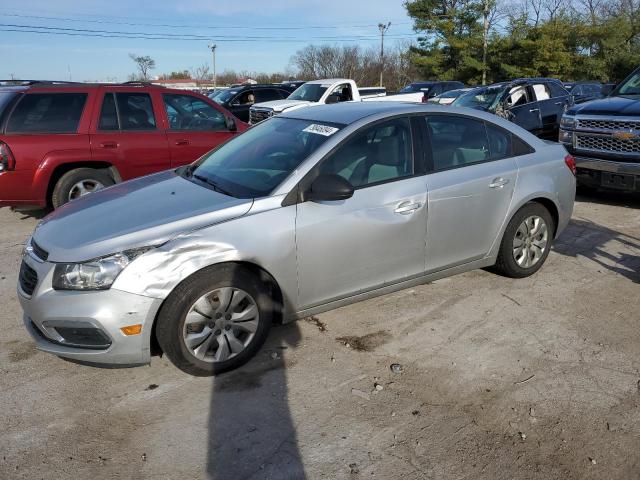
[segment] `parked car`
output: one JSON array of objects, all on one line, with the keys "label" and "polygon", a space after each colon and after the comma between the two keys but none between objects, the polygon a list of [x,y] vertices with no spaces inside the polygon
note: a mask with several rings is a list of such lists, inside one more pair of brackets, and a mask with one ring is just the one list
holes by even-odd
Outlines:
[{"label": "parked car", "polygon": [[399,91],[399,94],[412,94],[416,95],[414,101],[426,101],[443,93],[451,90],[464,88],[464,83],[457,81],[426,81],[422,82],[415,82],[406,86]]},{"label": "parked car", "polygon": [[234,120],[230,114],[209,99],[199,94],[139,83],[121,84],[78,84],[55,82],[23,82],[17,86],[15,81],[10,85],[0,85],[0,206],[32,205],[57,207],[86,194],[121,181],[190,163],[211,149],[247,128],[246,124]]},{"label": "parked car", "polygon": [[45,218],[28,241],[19,275],[18,294],[24,313],[24,324],[40,349],[66,358],[111,365],[149,363],[152,346],[157,344],[178,368],[195,375],[208,375],[235,368],[256,354],[274,320],[286,322],[371,297],[474,269],[494,265],[503,274],[516,278],[530,276],[542,266],[556,237],[564,230],[571,216],[575,191],[574,162],[561,145],[543,141],[504,119],[482,112],[434,105],[362,102],[301,109],[267,120],[187,166],[119,184],[66,205]]},{"label": "parked car", "polygon": [[337,78],[335,79],[325,79],[306,82],[285,99],[262,103],[257,103],[250,109],[250,124],[256,124],[266,119],[284,112],[314,106],[347,102],[374,101],[407,101],[422,102],[422,97],[414,98],[409,95],[387,95],[386,89],[382,87],[369,87],[359,88],[354,80]]},{"label": "parked car", "polygon": [[461,89],[450,90],[429,99],[428,102],[443,105],[451,105],[457,98],[473,89],[471,88],[459,88]]},{"label": "parked car", "polygon": [[610,93],[608,97],[579,104],[568,109],[561,121],[559,140],[576,157],[579,184],[584,187],[613,189],[617,190],[640,191],[640,67],[633,72]]},{"label": "parked car", "polygon": [[567,83],[565,82],[564,87],[569,91],[573,98],[573,103],[582,103],[584,102],[604,97],[603,86],[600,82],[571,82]]},{"label": "parked car", "polygon": [[558,80],[546,78],[526,78],[474,88],[454,101],[452,105],[462,107],[468,107],[486,111],[505,117],[532,133],[542,138],[557,139],[560,119],[566,108],[571,104],[572,100],[569,93]]},{"label": "parked car", "polygon": [[210,98],[244,122],[249,122],[249,114],[251,106],[257,103],[265,102],[287,98],[296,88],[293,84],[286,84],[250,84],[238,86],[219,92],[210,97]]}]

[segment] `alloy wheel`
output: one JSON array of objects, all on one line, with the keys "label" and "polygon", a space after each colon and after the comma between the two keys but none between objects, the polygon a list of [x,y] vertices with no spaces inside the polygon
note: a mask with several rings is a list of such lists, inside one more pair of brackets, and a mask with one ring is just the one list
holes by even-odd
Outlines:
[{"label": "alloy wheel", "polygon": [[94,180],[90,179],[86,179],[78,182],[73,185],[69,191],[68,200],[70,201],[81,197],[88,194],[104,188],[104,186],[101,182]]}]

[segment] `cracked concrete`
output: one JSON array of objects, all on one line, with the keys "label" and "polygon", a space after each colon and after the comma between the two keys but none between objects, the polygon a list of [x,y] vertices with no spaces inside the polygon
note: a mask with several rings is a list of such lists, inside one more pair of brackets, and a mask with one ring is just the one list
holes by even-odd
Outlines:
[{"label": "cracked concrete", "polygon": [[[75,478],[355,479],[360,478],[450,479],[627,479],[640,477],[640,198],[602,194],[577,202],[574,218],[537,276],[521,280],[503,278],[486,271],[475,271],[328,312],[311,321],[274,328],[262,352],[246,367],[215,379],[191,378],[178,371],[165,359],[154,358],[150,367],[109,370],[76,365],[36,351],[22,326],[15,290],[21,243],[34,227],[36,219],[4,209],[0,210],[0,305],[0,368],[0,479]],[[388,366],[400,362],[404,371],[395,374]]]}]

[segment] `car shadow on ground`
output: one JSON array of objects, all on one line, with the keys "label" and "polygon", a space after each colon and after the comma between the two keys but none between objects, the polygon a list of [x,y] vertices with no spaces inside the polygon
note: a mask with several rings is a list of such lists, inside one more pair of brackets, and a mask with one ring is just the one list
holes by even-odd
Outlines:
[{"label": "car shadow on ground", "polygon": [[301,335],[299,324],[295,322],[285,325],[274,325],[265,344],[255,357],[241,368],[221,375],[215,378],[211,395],[208,422],[207,475],[213,480],[262,479],[304,480],[306,477],[289,406],[289,392],[287,384],[287,368],[293,364],[293,356],[289,353],[300,343]]},{"label": "car shadow on ground", "polygon": [[20,215],[20,220],[24,220],[30,218],[37,219],[35,220],[40,220],[53,211],[51,208],[24,208],[26,209],[17,208],[13,209],[13,211]]},{"label": "car shadow on ground", "polygon": [[622,192],[607,190],[585,190],[579,187],[576,197],[576,201],[598,204],[624,207],[631,208],[640,208],[640,193],[630,192]]},{"label": "car shadow on ground", "polygon": [[556,241],[553,250],[563,255],[576,258],[581,257],[587,258],[610,271],[623,276],[636,283],[640,283],[640,239],[583,219],[573,218],[566,229]]}]

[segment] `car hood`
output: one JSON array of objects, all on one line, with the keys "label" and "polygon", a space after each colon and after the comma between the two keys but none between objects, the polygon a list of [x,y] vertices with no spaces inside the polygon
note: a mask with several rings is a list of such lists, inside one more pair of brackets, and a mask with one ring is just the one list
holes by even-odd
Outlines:
[{"label": "car hood", "polygon": [[38,245],[49,253],[48,259],[53,262],[79,262],[133,248],[162,244],[180,233],[187,232],[244,215],[250,210],[253,200],[230,197],[196,184],[179,176],[173,171],[167,171],[116,185],[66,204],[43,219],[36,229],[33,236]]},{"label": "car hood", "polygon": [[254,107],[261,108],[268,108],[278,112],[294,107],[313,104],[314,102],[305,101],[299,100],[290,100],[284,99],[282,100],[277,100],[266,102],[258,103],[253,105]]},{"label": "car hood", "polygon": [[567,111],[567,115],[601,115],[624,116],[640,116],[640,97],[636,96],[613,96],[578,104],[573,106]]}]

